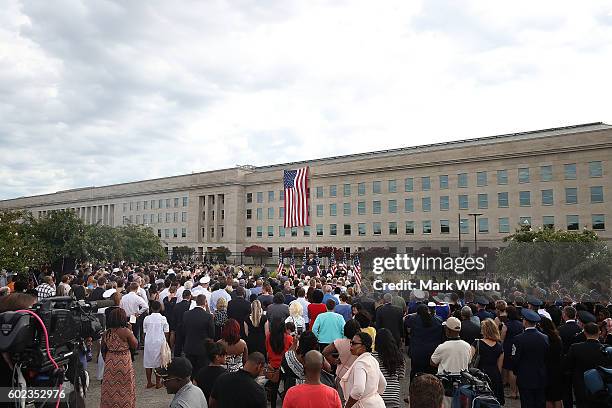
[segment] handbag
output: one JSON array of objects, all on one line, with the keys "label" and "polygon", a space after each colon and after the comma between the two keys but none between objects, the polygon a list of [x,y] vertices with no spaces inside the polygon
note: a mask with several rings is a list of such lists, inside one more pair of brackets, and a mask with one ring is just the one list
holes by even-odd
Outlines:
[{"label": "handbag", "polygon": [[160,365],[162,368],[166,368],[171,361],[172,359],[172,353],[168,343],[165,339],[161,346],[160,355]]},{"label": "handbag", "polygon": [[479,351],[480,343],[480,339],[478,339],[476,340],[477,344],[476,347],[476,351],[469,365],[470,368],[477,368],[479,364],[480,360],[480,355]]}]

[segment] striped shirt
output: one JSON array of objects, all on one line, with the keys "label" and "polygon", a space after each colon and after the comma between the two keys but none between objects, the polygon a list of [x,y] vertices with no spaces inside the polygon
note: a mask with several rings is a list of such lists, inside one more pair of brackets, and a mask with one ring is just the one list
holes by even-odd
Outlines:
[{"label": "striped shirt", "polygon": [[383,364],[382,360],[376,351],[374,351],[370,354],[376,358],[379,363],[380,370],[385,378],[387,385],[384,392],[381,396],[385,404],[385,408],[399,408],[402,406],[400,402],[401,400],[401,393],[400,380],[404,378],[405,374],[405,367],[403,357],[400,366],[394,375],[390,375],[387,369]]}]

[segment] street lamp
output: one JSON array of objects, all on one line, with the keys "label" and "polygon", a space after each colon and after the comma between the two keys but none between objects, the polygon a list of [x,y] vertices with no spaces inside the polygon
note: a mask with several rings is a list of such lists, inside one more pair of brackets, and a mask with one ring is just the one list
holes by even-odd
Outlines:
[{"label": "street lamp", "polygon": [[475,217],[474,218],[474,244],[475,248],[474,255],[476,258],[477,254],[477,217],[482,215],[484,214],[478,213],[470,213],[467,215]]}]

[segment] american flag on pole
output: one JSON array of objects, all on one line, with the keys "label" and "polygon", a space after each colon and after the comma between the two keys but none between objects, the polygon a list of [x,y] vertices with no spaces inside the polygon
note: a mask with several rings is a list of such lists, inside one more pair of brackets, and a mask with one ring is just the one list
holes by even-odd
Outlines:
[{"label": "american flag on pole", "polygon": [[295,259],[293,253],[292,253],[290,261],[290,271],[289,275],[292,279],[293,278],[296,276]]},{"label": "american flag on pole", "polygon": [[309,225],[308,208],[307,185],[308,167],[304,167],[296,170],[284,170],[284,206],[285,210],[284,221],[284,227],[286,228]]},{"label": "american flag on pole", "polygon": [[305,247],[302,263],[302,273],[305,274],[307,273],[307,251]]},{"label": "american flag on pole", "polygon": [[280,275],[284,270],[284,258],[281,254],[281,256],[279,256],[279,264],[277,270],[277,274]]},{"label": "american flag on pole", "polygon": [[335,275],[337,268],[334,251],[332,248],[330,259],[330,269],[333,276],[335,276]]},{"label": "american flag on pole", "polygon": [[316,272],[316,276],[319,277],[321,276],[320,264],[320,260],[318,256],[318,253],[315,254]]},{"label": "american flag on pole", "polygon": [[354,268],[354,272],[355,282],[359,285],[361,285],[361,268],[359,259],[358,255],[355,255],[353,260]]}]

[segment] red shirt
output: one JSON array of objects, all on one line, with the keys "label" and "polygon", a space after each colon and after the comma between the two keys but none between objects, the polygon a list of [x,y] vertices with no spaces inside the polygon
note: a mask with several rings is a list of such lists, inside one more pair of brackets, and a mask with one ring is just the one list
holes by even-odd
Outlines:
[{"label": "red shirt", "polygon": [[292,387],[288,390],[283,401],[282,408],[340,408],[342,407],[338,392],[334,389],[324,384],[315,385],[305,384],[301,384]]},{"label": "red shirt", "polygon": [[325,304],[319,303],[312,303],[308,305],[308,307],[309,327],[312,328],[316,319],[317,316],[322,313],[327,312],[327,308]]},{"label": "red shirt", "polygon": [[273,351],[270,344],[270,333],[266,337],[265,343],[268,360],[269,365],[274,368],[278,368],[281,366],[282,358],[284,354],[291,346],[293,342],[293,337],[285,333],[285,340],[284,349],[282,353],[278,354]]}]

